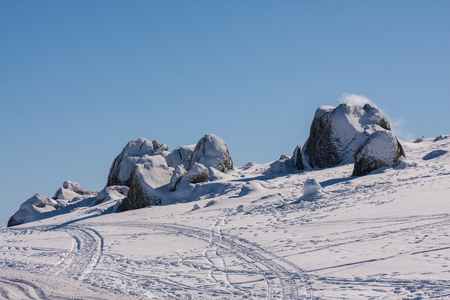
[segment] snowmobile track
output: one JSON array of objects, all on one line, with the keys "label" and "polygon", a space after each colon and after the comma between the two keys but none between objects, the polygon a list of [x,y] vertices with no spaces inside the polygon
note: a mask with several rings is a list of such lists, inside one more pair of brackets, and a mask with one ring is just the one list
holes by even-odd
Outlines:
[{"label": "snowmobile track", "polygon": [[87,223],[86,226],[119,226],[149,228],[155,228],[197,239],[202,240],[209,243],[212,238],[212,244],[222,251],[229,253],[245,261],[249,264],[264,277],[267,285],[267,299],[313,299],[313,293],[308,278],[302,269],[290,262],[262,248],[255,244],[231,235],[223,234],[220,230],[212,235],[212,231],[206,229],[175,224],[161,223],[107,223],[91,224]]}]

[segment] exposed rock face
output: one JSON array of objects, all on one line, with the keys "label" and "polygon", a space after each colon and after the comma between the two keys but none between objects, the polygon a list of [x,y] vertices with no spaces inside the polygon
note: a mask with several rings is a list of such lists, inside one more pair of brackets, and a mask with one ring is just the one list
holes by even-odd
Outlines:
[{"label": "exposed rock face", "polygon": [[193,167],[195,163],[199,163],[203,165],[208,168],[214,168],[222,172],[226,172],[233,169],[233,163],[227,147],[224,141],[219,138],[215,135],[211,134],[206,134],[203,138],[199,140],[192,155],[191,162],[190,160],[189,170]]},{"label": "exposed rock face", "polygon": [[291,162],[294,167],[298,170],[302,170],[304,169],[304,165],[302,160],[301,145],[297,145],[295,149],[291,158]]},{"label": "exposed rock face", "polygon": [[183,164],[179,164],[175,169],[175,170],[172,175],[169,186],[169,190],[173,192],[174,190],[175,192],[176,188],[177,185],[181,180],[185,174],[186,172],[185,168]]},{"label": "exposed rock face", "polygon": [[162,194],[159,190],[169,183],[171,178],[171,173],[167,165],[165,156],[156,154],[158,155],[144,155],[134,167],[128,182],[129,191],[128,194],[128,204],[130,209],[136,209],[154,205],[160,205],[162,201]]},{"label": "exposed rock face", "polygon": [[319,167],[319,168],[332,167],[344,163],[352,163],[355,151],[366,141],[367,137],[376,132],[390,129],[390,125],[385,115],[374,105],[367,104],[363,107],[361,106],[344,103],[335,108],[330,106],[322,106],[317,109],[310,129],[310,135],[303,148],[302,155],[303,163],[312,167]]},{"label": "exposed rock face", "polygon": [[139,139],[131,141],[127,144],[119,155],[115,159],[111,167],[108,177],[107,186],[118,185],[124,185],[128,186],[132,171],[137,162],[145,155],[150,155],[156,152],[163,152],[168,150],[168,146],[164,144],[162,146],[157,140],[151,141],[144,138],[139,138]]},{"label": "exposed rock face", "polygon": [[175,168],[179,165],[183,165],[185,169],[188,169],[189,167],[190,162],[191,158],[196,146],[195,144],[191,145],[190,145],[178,147],[171,152],[166,158],[168,166],[171,167]]},{"label": "exposed rock face", "polygon": [[404,150],[398,140],[392,132],[384,130],[382,131],[378,131],[372,134],[361,146],[354,154],[354,158],[355,162],[352,176],[360,176],[365,175],[376,169],[383,167],[394,167],[398,165],[400,161],[400,158],[405,156]]},{"label": "exposed rock face", "polygon": [[208,181],[209,173],[208,169],[202,164],[198,163],[194,163],[191,167],[189,171],[185,174],[183,178],[189,182],[194,184],[197,183],[206,182]]}]

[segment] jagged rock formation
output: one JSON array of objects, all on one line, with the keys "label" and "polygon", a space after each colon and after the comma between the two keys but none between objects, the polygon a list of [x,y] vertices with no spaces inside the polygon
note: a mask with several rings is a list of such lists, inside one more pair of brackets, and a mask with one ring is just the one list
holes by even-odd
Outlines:
[{"label": "jagged rock formation", "polygon": [[211,134],[206,134],[203,138],[199,140],[192,155],[189,166],[189,170],[193,167],[195,163],[199,163],[203,165],[208,168],[214,168],[222,172],[226,172],[233,169],[233,163],[227,147],[224,141],[219,138],[215,135]]},{"label": "jagged rock formation", "polygon": [[303,162],[306,166],[323,168],[336,166],[342,163],[353,163],[353,153],[366,141],[368,136],[378,131],[390,130],[390,125],[385,115],[375,105],[366,104],[365,107],[344,103],[335,108],[330,106],[322,106],[317,109],[310,129],[310,135],[303,148],[302,155]]},{"label": "jagged rock formation", "polygon": [[394,167],[398,165],[400,161],[400,158],[405,156],[404,150],[396,137],[392,132],[384,130],[385,131],[378,131],[372,134],[356,151],[354,155],[355,164],[352,176],[360,176],[365,175],[376,169],[383,167]]},{"label": "jagged rock formation", "polygon": [[298,170],[302,170],[304,169],[304,165],[302,159],[301,146],[300,144],[295,147],[291,160],[292,166],[296,168]]}]

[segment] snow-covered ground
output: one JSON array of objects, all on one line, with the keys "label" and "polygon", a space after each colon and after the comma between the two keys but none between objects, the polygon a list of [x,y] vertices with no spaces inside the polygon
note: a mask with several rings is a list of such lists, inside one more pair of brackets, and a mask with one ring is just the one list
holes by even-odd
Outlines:
[{"label": "snow-covered ground", "polygon": [[346,165],[320,170],[300,171],[293,173],[266,172],[271,165],[250,163],[227,174],[222,179],[197,185],[201,192],[194,190],[179,203],[150,207],[118,213],[100,214],[101,210],[94,207],[81,207],[73,212],[14,227],[0,229],[0,297],[15,299],[65,298],[100,299],[155,298],[160,299],[391,299],[450,298],[450,135],[403,144],[407,159],[395,168],[383,168],[362,177],[350,177],[354,166]]}]

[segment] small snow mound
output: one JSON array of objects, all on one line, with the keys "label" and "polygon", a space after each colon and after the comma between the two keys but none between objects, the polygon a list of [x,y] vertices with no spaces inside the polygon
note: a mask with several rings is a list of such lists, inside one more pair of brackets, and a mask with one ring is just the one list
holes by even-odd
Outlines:
[{"label": "small snow mound", "polygon": [[244,211],[244,205],[239,205],[236,209],[237,213],[245,212]]},{"label": "small snow mound", "polygon": [[319,182],[318,182],[314,179],[307,179],[304,184],[304,191],[303,195],[304,197],[308,197],[319,196],[323,194],[322,189],[322,188]]},{"label": "small snow mound", "polygon": [[253,193],[264,190],[264,188],[259,181],[255,180],[248,182],[241,188],[240,194],[239,192],[239,197],[245,196],[250,194]]},{"label": "small snow mound", "polygon": [[442,150],[433,150],[427,154],[421,159],[426,160],[430,160],[436,158],[445,154],[449,152],[448,151]]},{"label": "small snow mound", "polygon": [[192,209],[192,211],[194,211],[200,209],[199,205],[197,204],[195,204]]}]

